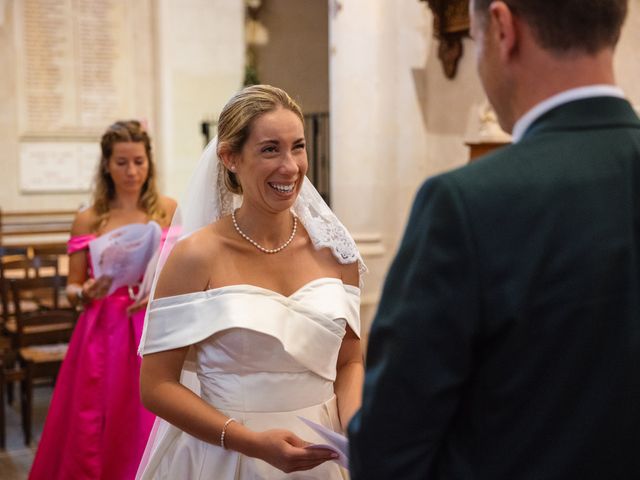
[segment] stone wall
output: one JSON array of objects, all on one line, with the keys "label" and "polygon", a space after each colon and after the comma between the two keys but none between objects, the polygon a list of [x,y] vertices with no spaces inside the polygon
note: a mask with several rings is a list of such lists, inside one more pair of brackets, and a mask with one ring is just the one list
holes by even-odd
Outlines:
[{"label": "stone wall", "polygon": [[244,5],[242,0],[79,0],[73,2],[53,0],[0,0],[0,63],[3,67],[0,83],[0,208],[7,210],[39,210],[74,209],[89,200],[88,183],[98,159],[98,140],[105,128],[116,119],[136,118],[145,122],[152,136],[161,190],[173,196],[180,195],[203,147],[200,121],[216,118],[227,99],[242,86],[244,59]]},{"label": "stone wall", "polygon": [[[432,37],[432,15],[425,3],[414,0],[351,0],[335,3],[330,12],[330,89],[332,124],[332,188],[333,207],[354,234],[370,268],[363,297],[363,320],[365,333],[375,310],[384,278],[404,230],[410,207],[417,189],[428,177],[468,163],[469,151],[464,142],[478,135],[479,115],[487,101],[475,71],[474,43],[471,39],[464,39],[464,54],[459,64],[457,76],[453,80],[445,78],[437,53],[437,43]],[[640,0],[631,0],[629,14],[616,55],[617,80],[633,104],[640,107],[640,55],[636,52],[640,41]]]}]

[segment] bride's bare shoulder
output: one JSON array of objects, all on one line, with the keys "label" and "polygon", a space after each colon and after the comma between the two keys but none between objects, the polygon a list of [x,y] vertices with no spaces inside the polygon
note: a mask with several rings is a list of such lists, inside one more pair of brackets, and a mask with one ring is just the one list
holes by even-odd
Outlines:
[{"label": "bride's bare shoulder", "polygon": [[156,290],[156,298],[196,292],[206,290],[211,270],[219,243],[218,236],[214,230],[213,225],[208,225],[194,232],[176,243],[165,264],[160,275]]}]

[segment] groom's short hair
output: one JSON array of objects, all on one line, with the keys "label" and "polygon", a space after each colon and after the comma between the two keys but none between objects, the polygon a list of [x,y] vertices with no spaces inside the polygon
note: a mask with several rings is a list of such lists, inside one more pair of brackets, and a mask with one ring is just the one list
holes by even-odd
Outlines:
[{"label": "groom's short hair", "polygon": [[[521,18],[531,27],[540,46],[544,49],[558,53],[575,51],[593,54],[606,47],[614,47],[619,39],[622,26],[626,17],[628,6],[628,0],[502,0],[510,9],[513,13]],[[489,6],[496,0],[474,0],[474,14],[482,19],[486,17]]]}]

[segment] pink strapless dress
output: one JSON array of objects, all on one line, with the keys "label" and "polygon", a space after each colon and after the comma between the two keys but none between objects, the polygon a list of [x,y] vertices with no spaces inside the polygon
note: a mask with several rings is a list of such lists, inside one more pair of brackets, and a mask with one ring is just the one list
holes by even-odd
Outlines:
[{"label": "pink strapless dress", "polygon": [[[147,442],[155,417],[142,406],[139,391],[139,379],[141,359],[136,353],[142,331],[145,312],[141,310],[130,317],[125,311],[133,302],[129,296],[127,287],[122,287],[106,297],[89,303],[79,317],[56,383],[43,432],[29,476],[31,480],[58,480],[101,479],[118,480],[133,479]],[[95,235],[83,235],[70,238],[67,252],[72,253],[86,248]]]}]

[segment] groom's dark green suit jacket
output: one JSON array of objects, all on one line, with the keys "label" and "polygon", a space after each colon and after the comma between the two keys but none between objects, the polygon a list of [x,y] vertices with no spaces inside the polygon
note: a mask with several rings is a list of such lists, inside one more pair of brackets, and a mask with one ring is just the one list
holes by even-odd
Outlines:
[{"label": "groom's dark green suit jacket", "polygon": [[428,180],[417,195],[399,251],[389,272],[370,337],[363,406],[350,425],[352,480],[472,479],[477,480],[585,480],[640,479],[640,121],[628,102],[611,96],[572,101],[547,112],[530,127],[523,139],[470,165]]}]

